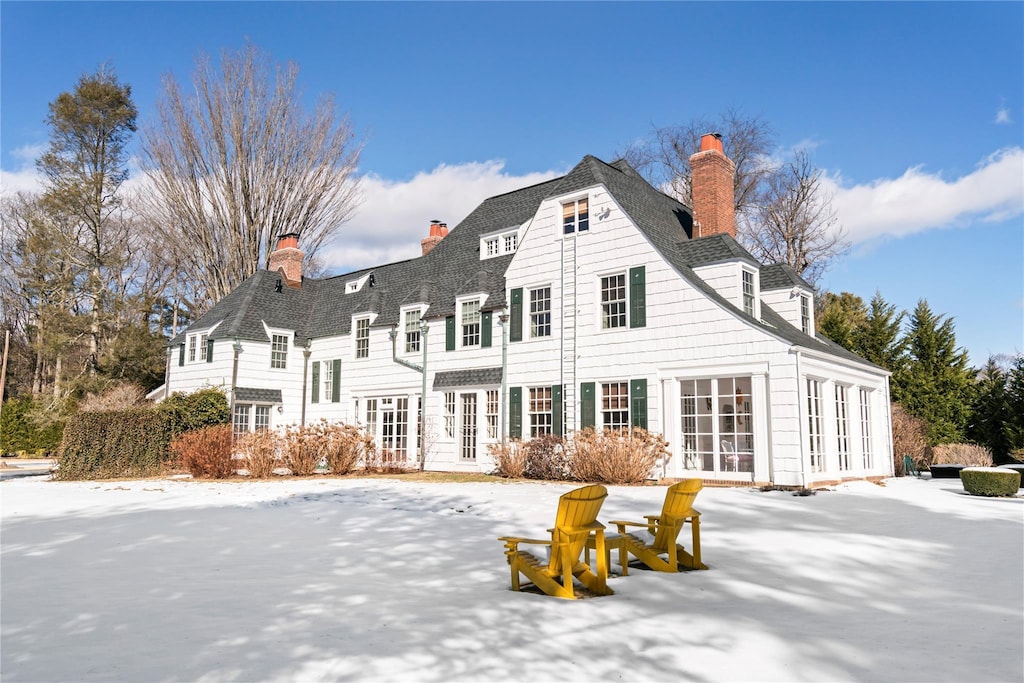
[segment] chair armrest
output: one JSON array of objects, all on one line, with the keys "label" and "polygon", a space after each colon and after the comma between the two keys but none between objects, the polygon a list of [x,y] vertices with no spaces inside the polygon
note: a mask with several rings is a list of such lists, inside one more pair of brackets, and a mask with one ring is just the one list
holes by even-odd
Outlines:
[{"label": "chair armrest", "polygon": [[529,544],[552,545],[553,543],[551,539],[533,539],[518,537],[499,537],[498,540],[506,542],[506,545],[509,545],[522,543]]},{"label": "chair armrest", "polygon": [[609,524],[614,524],[617,528],[619,533],[625,533],[625,527],[638,527],[645,528],[652,531],[655,525],[652,521],[647,523],[617,520],[615,521],[610,521]]}]

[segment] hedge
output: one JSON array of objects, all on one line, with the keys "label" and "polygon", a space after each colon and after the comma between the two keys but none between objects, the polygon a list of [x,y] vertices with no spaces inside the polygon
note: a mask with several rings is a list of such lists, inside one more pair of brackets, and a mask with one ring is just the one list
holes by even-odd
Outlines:
[{"label": "hedge", "polygon": [[0,452],[33,451],[46,452],[57,449],[61,442],[64,420],[56,419],[42,425],[33,418],[33,413],[43,413],[47,410],[42,403],[36,404],[30,397],[10,399],[4,403],[0,420]]},{"label": "hedge", "polygon": [[170,456],[168,448],[172,437],[172,425],[165,412],[148,408],[121,411],[79,412],[68,418],[62,441],[56,478],[63,480],[98,479],[153,476],[161,473]]},{"label": "hedge", "polygon": [[974,495],[994,497],[1015,496],[1020,486],[1021,474],[1013,470],[990,467],[972,467],[963,469],[960,473],[961,480],[966,491]]}]

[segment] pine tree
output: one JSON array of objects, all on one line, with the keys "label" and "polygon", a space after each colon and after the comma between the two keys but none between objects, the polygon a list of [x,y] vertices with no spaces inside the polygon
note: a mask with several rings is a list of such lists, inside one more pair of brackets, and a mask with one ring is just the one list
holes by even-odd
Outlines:
[{"label": "pine tree", "polygon": [[905,312],[898,312],[896,306],[887,303],[880,292],[876,291],[866,315],[864,325],[857,331],[854,350],[867,360],[892,372],[897,371],[903,363],[904,355],[904,342],[899,335]]},{"label": "pine tree", "polygon": [[963,442],[965,438],[968,414],[973,397],[973,372],[968,366],[967,350],[957,347],[953,319],[932,313],[926,300],[922,299],[918,303],[910,319],[909,329],[905,338],[908,362],[895,373],[892,380],[893,398],[903,404],[910,413],[924,419],[928,424],[929,445]]},{"label": "pine tree", "polygon": [[[1013,365],[1007,375],[1005,395],[1007,407],[1007,417],[1004,427],[1008,448],[1012,456],[1015,452],[1024,449],[1024,354],[1019,354],[1015,357]],[[1014,456],[1019,460],[1024,460],[1023,453],[1018,453]]]},{"label": "pine tree", "polygon": [[843,292],[838,295],[829,292],[824,295],[823,312],[818,321],[819,331],[834,342],[853,352],[857,352],[856,342],[860,331],[866,320],[867,312],[862,298],[848,292]]},{"label": "pine tree", "polygon": [[1007,394],[1007,375],[1002,370],[994,357],[990,357],[984,368],[979,373],[975,399],[971,407],[971,413],[968,425],[968,435],[975,442],[988,448],[992,453],[994,462],[998,463],[1005,462],[1010,456],[1009,434],[1007,428],[1009,420],[1009,406]]}]

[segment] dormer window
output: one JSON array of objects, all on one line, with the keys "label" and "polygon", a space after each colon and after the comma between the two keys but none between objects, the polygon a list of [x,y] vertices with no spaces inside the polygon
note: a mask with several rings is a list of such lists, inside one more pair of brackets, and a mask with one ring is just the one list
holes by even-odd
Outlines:
[{"label": "dormer window", "polygon": [[755,316],[755,300],[754,277],[754,273],[745,269],[741,271],[742,275],[742,304],[744,312],[752,316]]},{"label": "dormer window", "polygon": [[346,282],[345,287],[345,293],[348,294],[359,292],[368,281],[371,287],[374,285],[372,273],[368,273],[358,278],[358,279]]},{"label": "dormer window", "polygon": [[486,256],[490,257],[499,255],[500,243],[499,237],[492,237],[485,240],[485,250]]},{"label": "dormer window", "polygon": [[575,233],[588,231],[589,227],[588,198],[583,198],[578,200],[567,202],[562,205],[563,213],[563,231],[566,235]]},{"label": "dormer window", "polygon": [[804,333],[809,335],[812,334],[811,325],[810,298],[807,295],[803,294],[800,297],[800,306],[801,328]]},{"label": "dormer window", "polygon": [[517,246],[517,233],[511,233],[504,235],[504,253],[512,253],[516,250]]},{"label": "dormer window", "polygon": [[518,244],[518,227],[507,229],[503,231],[482,236],[479,249],[481,260],[505,255],[512,254],[516,251]]}]

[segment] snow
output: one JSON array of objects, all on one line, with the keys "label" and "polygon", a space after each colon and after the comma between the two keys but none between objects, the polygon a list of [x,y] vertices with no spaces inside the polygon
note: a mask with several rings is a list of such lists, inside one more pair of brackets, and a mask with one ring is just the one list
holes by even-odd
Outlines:
[{"label": "snow", "polygon": [[[573,485],[536,482],[440,483],[381,478],[208,482],[169,479],[119,482],[56,482],[33,476],[0,483],[2,526],[0,677],[5,681],[541,681],[690,680],[713,681],[1023,681],[1024,668],[1024,499],[987,499],[965,495],[958,480],[893,479],[881,486],[857,481],[806,497],[752,489],[704,488],[696,502],[702,514],[702,551],[710,571],[666,574],[638,569],[609,581],[616,595],[573,601],[511,591],[500,535],[542,536],[553,520],[557,497]],[[663,487],[611,487],[601,519],[637,519],[660,510]]]}]

